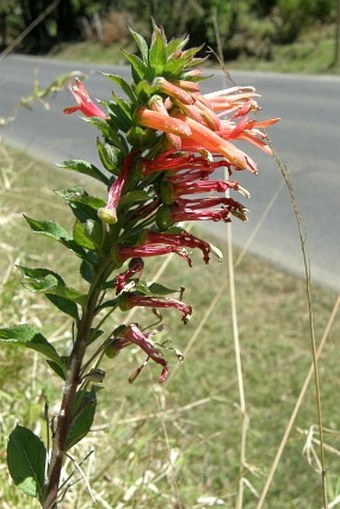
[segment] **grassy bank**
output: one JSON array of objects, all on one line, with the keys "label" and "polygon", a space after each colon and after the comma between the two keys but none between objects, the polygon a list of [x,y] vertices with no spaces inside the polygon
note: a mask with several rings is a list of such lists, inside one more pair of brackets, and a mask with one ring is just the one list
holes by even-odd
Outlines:
[{"label": "grassy bank", "polygon": [[[194,314],[190,323],[185,326],[169,311],[164,339],[169,338],[177,348],[186,352],[184,365],[179,366],[174,355],[169,354],[173,375],[164,387],[157,386],[158,366],[146,368],[132,386],[126,380],[143,359],[136,350],[124,351],[114,360],[105,360],[106,381],[99,395],[99,410],[93,431],[80,447],[71,451],[89,482],[89,489],[78,470],[79,482],[70,489],[64,503],[66,509],[95,507],[90,494],[96,499],[98,508],[132,508],[147,509],[176,508],[234,507],[239,472],[240,416],[231,323],[227,264],[214,261],[206,268],[199,256],[193,256],[193,269],[185,267],[182,260],[172,258],[161,280],[172,287],[186,286],[184,300],[194,306]],[[286,424],[293,409],[311,362],[304,283],[248,255],[236,267],[237,301],[247,407],[249,421],[245,475],[249,484],[245,489],[244,509],[254,509],[257,493],[261,492]],[[54,309],[40,297],[30,294],[22,288],[16,264],[58,267],[67,281],[76,278],[76,270],[66,251],[30,233],[21,213],[38,218],[53,218],[65,225],[71,224],[59,199],[51,190],[70,186],[76,182],[69,174],[0,145],[1,157],[0,197],[2,205],[0,218],[1,260],[0,318],[4,327],[17,322],[32,322],[53,337],[57,348],[62,349],[70,338],[70,322],[54,315]],[[57,405],[60,392],[59,381],[49,376],[45,366],[35,354],[2,346],[0,352],[1,427],[0,444],[0,505],[5,508],[25,509],[28,500],[10,484],[5,463],[6,438],[16,422],[31,427],[44,437],[43,406],[46,399],[50,407]],[[322,506],[320,479],[314,454],[318,449],[312,435],[308,442],[305,435],[316,423],[314,388],[310,385],[267,498],[267,507],[274,509],[318,509]],[[321,357],[320,366],[326,435],[330,499],[339,495],[340,414],[337,398],[340,369],[337,352],[340,332],[340,318],[338,314]],[[324,331],[337,296],[324,289],[314,287],[314,306],[316,335],[318,342]],[[225,283],[224,289],[200,330],[195,334],[208,308]],[[150,262],[148,270],[150,278],[160,268],[164,259]],[[70,458],[67,466],[69,472],[76,467]],[[133,320],[142,320],[140,312]]]}]

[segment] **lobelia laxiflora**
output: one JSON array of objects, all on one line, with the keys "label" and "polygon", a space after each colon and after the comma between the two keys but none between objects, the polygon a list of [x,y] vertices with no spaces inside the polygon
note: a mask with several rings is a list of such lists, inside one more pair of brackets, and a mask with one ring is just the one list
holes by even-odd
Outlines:
[{"label": "lobelia laxiflora", "polygon": [[[115,309],[126,311],[136,307],[148,307],[161,318],[160,310],[167,308],[178,310],[184,323],[189,321],[193,309],[182,301],[182,292],[175,298],[169,295],[174,291],[163,286],[142,279],[144,264],[148,257],[174,253],[191,265],[190,251],[196,248],[201,251],[204,263],[208,264],[211,253],[221,257],[218,249],[187,231],[177,223],[192,221],[216,221],[229,222],[233,216],[243,221],[247,219],[245,206],[228,194],[234,192],[248,197],[248,193],[236,180],[218,180],[213,177],[218,168],[227,168],[230,178],[234,171],[245,170],[257,174],[256,163],[233,143],[238,140],[247,141],[271,154],[263,129],[275,123],[277,119],[261,121],[249,117],[259,109],[256,99],[258,95],[252,87],[234,87],[207,94],[201,93],[200,82],[205,78],[197,66],[203,63],[203,59],[197,57],[198,48],[186,49],[188,37],[167,40],[162,29],[154,25],[150,46],[137,32],[131,31],[140,51],[140,57],[123,51],[131,67],[131,84],[115,74],[104,75],[123,91],[121,96],[115,93],[99,105],[92,101],[83,83],[76,77],[69,85],[77,104],[64,109],[65,114],[80,112],[100,131],[101,139],[96,142],[103,169],[81,160],[66,161],[62,167],[94,178],[107,188],[105,199],[92,196],[82,186],[57,192],[74,213],[75,221],[72,233],[56,222],[25,217],[33,232],[52,238],[73,252],[80,261],[80,276],[87,284],[87,293],[70,288],[59,274],[50,269],[20,267],[28,290],[42,292],[51,303],[72,319],[73,343],[68,356],[61,356],[51,342],[33,325],[20,325],[0,330],[0,340],[21,344],[42,354],[55,374],[63,380],[62,402],[57,419],[51,431],[51,450],[47,451],[41,439],[28,429],[18,425],[10,435],[8,446],[8,466],[14,482],[28,494],[37,498],[44,509],[54,509],[59,506],[62,495],[60,487],[64,454],[87,434],[92,424],[96,407],[96,382],[102,381],[104,375],[98,366],[103,353],[112,358],[129,345],[137,345],[146,355],[146,362],[150,359],[160,366],[159,383],[165,383],[170,368],[161,346],[155,340],[157,332],[135,322],[124,324],[107,333],[102,330],[105,322]],[[144,363],[129,377],[132,382],[141,371]],[[22,459],[23,455],[29,458],[28,465]],[[91,344],[91,357],[87,351]]]}]

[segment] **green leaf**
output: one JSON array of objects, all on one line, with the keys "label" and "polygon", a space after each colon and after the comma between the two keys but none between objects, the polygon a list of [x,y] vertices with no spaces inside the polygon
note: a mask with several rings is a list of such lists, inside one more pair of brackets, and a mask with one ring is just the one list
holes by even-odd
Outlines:
[{"label": "green leaf", "polygon": [[31,268],[20,266],[18,266],[25,279],[24,285],[29,291],[36,292],[45,293],[47,298],[57,307],[77,320],[78,318],[78,313],[77,308],[74,302],[82,303],[83,299],[83,294],[72,288],[66,286],[62,278],[56,273],[48,269],[42,268]]},{"label": "green leaf", "polygon": [[188,44],[189,40],[189,36],[180,36],[182,37],[171,39],[167,45],[167,55],[170,56],[174,53],[177,54],[178,51],[180,51]]},{"label": "green leaf", "polygon": [[139,99],[139,103],[142,104],[149,101],[149,100],[153,94],[157,92],[157,87],[148,81],[146,80],[142,80],[137,84],[136,88],[136,92],[137,94]]},{"label": "green leaf", "polygon": [[80,246],[90,250],[95,250],[98,248],[101,236],[102,231],[99,224],[87,219],[86,223],[82,223],[78,221],[74,224],[73,231],[73,237],[76,243]]},{"label": "green leaf", "polygon": [[97,138],[97,149],[102,163],[105,168],[116,175],[118,174],[122,164],[123,159],[121,151],[116,147],[108,143],[103,143]]},{"label": "green leaf", "polygon": [[60,364],[53,362],[55,361],[47,360],[47,362],[48,364],[55,373],[63,380],[65,380],[66,376],[67,367],[69,359],[69,357],[65,356],[64,356],[60,358],[62,359],[64,364],[64,368],[61,368]]},{"label": "green leaf", "polygon": [[148,45],[146,41],[141,35],[130,28],[130,31],[137,44],[139,49],[142,56],[143,61],[147,66],[149,62],[149,60],[148,56],[149,52]]},{"label": "green leaf", "polygon": [[166,287],[158,283],[152,283],[149,287],[150,292],[155,295],[165,295],[172,294],[178,292],[178,289],[175,289],[177,290],[167,287]]},{"label": "green leaf", "polygon": [[149,72],[148,68],[142,60],[138,57],[137,56],[130,53],[123,49],[122,48],[122,52],[127,60],[130,62],[131,66],[132,74],[135,82],[137,83],[141,80],[146,79],[148,79],[149,75],[148,77]]},{"label": "green leaf", "polygon": [[131,126],[132,122],[132,117],[131,108],[130,104],[122,99],[115,97],[113,101],[108,101],[107,104],[108,111],[112,120],[113,120],[115,124],[120,130],[125,132],[129,130]]},{"label": "green leaf", "polygon": [[153,283],[143,280],[139,280],[136,286],[136,291],[145,295],[150,295],[148,296],[157,295],[166,295],[175,293],[179,290],[172,289],[164,286],[158,283]]},{"label": "green leaf", "polygon": [[54,221],[45,220],[41,221],[31,218],[24,216],[31,228],[34,233],[43,235],[58,241],[59,242],[69,249],[75,252],[79,256],[83,258],[86,254],[84,250],[74,242],[73,238],[61,225]]},{"label": "green leaf", "polygon": [[144,191],[140,190],[136,190],[128,193],[122,197],[119,203],[119,207],[130,207],[136,204],[147,202],[150,198],[148,194]]},{"label": "green leaf", "polygon": [[114,298],[106,301],[100,304],[101,305],[97,308],[99,309],[103,309],[108,307],[115,308],[118,306],[119,302],[118,298]]},{"label": "green leaf", "polygon": [[155,75],[161,75],[165,66],[167,62],[167,55],[166,46],[167,42],[164,33],[162,29],[155,26],[152,35],[151,44],[149,54],[149,59],[150,65]]},{"label": "green leaf", "polygon": [[51,289],[50,289],[48,293],[51,294],[61,297],[70,301],[80,303],[78,304],[83,305],[86,300],[86,295],[71,287],[59,285]]},{"label": "green leaf", "polygon": [[61,225],[54,221],[46,220],[42,220],[42,221],[34,219],[24,215],[25,218],[34,233],[38,233],[54,239],[58,241],[67,241],[72,240],[72,237]]},{"label": "green leaf", "polygon": [[91,344],[96,341],[99,337],[103,335],[104,331],[103,331],[99,329],[93,328],[90,333],[90,337],[88,341],[88,345]]},{"label": "green leaf", "polygon": [[23,492],[30,496],[38,498],[42,503],[44,492],[44,481],[46,457],[46,450],[42,441],[30,430],[24,427],[17,426],[10,435],[7,448],[7,460],[9,471],[14,482]]},{"label": "green leaf", "polygon": [[68,299],[58,295],[52,294],[45,294],[47,299],[57,308],[64,313],[68,315],[72,318],[77,321],[79,320],[79,316],[78,309],[76,303]]},{"label": "green leaf", "polygon": [[103,120],[102,118],[94,117],[90,117],[85,119],[88,123],[95,125],[102,133],[106,141],[115,146],[121,151],[123,156],[128,154],[129,148],[126,142],[124,137],[119,133],[117,127],[112,120]]},{"label": "green leaf", "polygon": [[70,203],[77,202],[85,204],[96,210],[101,207],[105,205],[105,202],[100,198],[95,196],[89,195],[85,189],[81,186],[77,186],[69,189],[57,190],[55,192],[56,194],[64,199],[66,203]]},{"label": "green leaf", "polygon": [[131,87],[121,76],[113,74],[107,73],[102,73],[104,76],[108,78],[120,87],[126,95],[132,102],[136,102],[136,95]]},{"label": "green leaf", "polygon": [[42,268],[31,268],[23,266],[17,266],[21,272],[24,277],[30,282],[25,285],[27,285],[30,283],[30,286],[26,286],[32,291],[37,291],[42,292],[46,291],[50,288],[59,284],[65,284],[61,276],[55,272],[48,269]]},{"label": "green leaf", "polygon": [[96,397],[95,390],[93,389],[87,392],[81,391],[78,395],[74,410],[74,415],[70,429],[67,438],[66,447],[67,451],[85,437],[89,432],[92,425],[96,409]]},{"label": "green leaf", "polygon": [[7,328],[0,329],[0,341],[11,343],[16,343],[25,347],[39,352],[49,359],[59,364],[64,370],[64,364],[61,358],[51,343],[33,326],[27,324],[23,324]]},{"label": "green leaf", "polygon": [[89,261],[85,260],[84,259],[80,266],[80,274],[83,279],[89,283],[91,283],[93,280],[94,274],[92,265]]},{"label": "green leaf", "polygon": [[57,165],[58,167],[76,172],[90,176],[95,179],[107,185],[109,184],[109,179],[95,166],[88,162],[83,160],[73,159],[74,160],[69,160]]}]

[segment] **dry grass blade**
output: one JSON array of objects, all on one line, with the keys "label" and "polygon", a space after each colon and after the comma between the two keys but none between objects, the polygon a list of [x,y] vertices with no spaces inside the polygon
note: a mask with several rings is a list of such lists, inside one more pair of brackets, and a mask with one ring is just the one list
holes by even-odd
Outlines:
[{"label": "dry grass blade", "polygon": [[306,242],[306,238],[302,216],[298,207],[293,184],[291,178],[288,168],[282,161],[273,147],[271,147],[273,151],[274,160],[283,177],[290,196],[291,202],[296,220],[302,254],[305,277],[306,293],[308,309],[310,339],[313,362],[313,366],[315,385],[315,392],[320,444],[320,459],[322,467],[322,471],[321,476],[323,501],[325,509],[328,507],[327,494],[326,467],[326,461],[324,448],[322,411],[321,398],[320,382],[318,364],[317,352],[315,336],[314,319],[312,303],[311,278]]},{"label": "dry grass blade", "polygon": [[[257,504],[256,509],[261,509],[264,503],[281,457],[294,423],[307,389],[314,371],[314,363],[312,363],[307,374],[294,408],[290,418],[279,446],[268,476],[265,483],[264,487]],[[327,340],[340,305],[340,294],[335,303],[334,307],[330,316],[320,343],[316,352],[316,359],[318,359]]]}]

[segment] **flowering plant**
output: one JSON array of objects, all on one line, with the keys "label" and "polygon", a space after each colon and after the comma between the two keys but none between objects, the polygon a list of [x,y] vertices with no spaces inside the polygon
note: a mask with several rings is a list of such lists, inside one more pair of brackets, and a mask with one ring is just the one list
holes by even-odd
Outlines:
[{"label": "flowering plant", "polygon": [[160,309],[173,308],[179,311],[185,324],[189,321],[193,309],[182,301],[182,290],[175,299],[170,288],[141,279],[146,257],[175,253],[191,265],[190,251],[198,247],[207,265],[212,253],[221,258],[219,250],[206,241],[188,232],[179,223],[190,221],[230,221],[233,216],[243,221],[247,219],[245,206],[228,195],[231,190],[248,197],[247,191],[234,179],[221,180],[213,178],[216,170],[223,167],[232,175],[233,171],[244,170],[257,173],[256,164],[247,154],[234,145],[234,140],[249,141],[270,154],[263,128],[275,123],[277,119],[262,121],[249,118],[249,113],[258,110],[257,95],[253,87],[235,87],[208,94],[201,94],[200,83],[205,77],[197,68],[204,60],[197,57],[198,48],[184,49],[189,39],[185,37],[167,41],[162,29],[154,25],[150,46],[138,33],[131,31],[142,56],[123,52],[131,65],[132,83],[112,73],[105,76],[123,91],[123,98],[115,94],[98,105],[91,100],[82,82],[76,78],[69,85],[77,104],[64,110],[67,115],[79,111],[101,132],[101,139],[96,142],[103,169],[81,160],[66,161],[61,167],[92,177],[105,186],[105,199],[91,195],[82,186],[58,191],[76,218],[71,234],[57,222],[25,218],[34,233],[46,236],[60,243],[75,254],[80,262],[80,274],[87,287],[86,293],[70,287],[57,272],[44,268],[20,267],[27,289],[43,293],[53,305],[72,319],[73,344],[68,356],[60,355],[53,344],[35,327],[24,324],[0,330],[0,340],[21,344],[42,354],[55,374],[63,380],[62,400],[56,423],[50,421],[51,451],[47,450],[41,439],[25,427],[17,426],[10,436],[8,447],[8,465],[14,482],[28,494],[36,497],[44,509],[57,508],[62,497],[60,483],[64,455],[89,432],[96,410],[96,383],[103,381],[104,374],[98,367],[103,354],[113,357],[130,345],[137,345],[146,355],[146,361],[130,377],[130,383],[136,379],[145,363],[150,359],[160,366],[159,383],[165,383],[170,368],[161,346],[154,339],[159,331],[135,322],[123,324],[106,334],[102,327],[114,310],[126,311],[136,307],[150,308],[162,320]]}]

